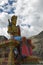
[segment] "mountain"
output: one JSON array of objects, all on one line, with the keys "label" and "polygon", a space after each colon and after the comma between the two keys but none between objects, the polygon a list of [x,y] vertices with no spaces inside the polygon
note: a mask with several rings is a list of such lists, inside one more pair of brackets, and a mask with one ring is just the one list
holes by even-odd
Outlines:
[{"label": "mountain", "polygon": [[35,38],[39,38],[37,39],[42,38],[43,38],[43,31],[41,32],[37,35],[36,34]]},{"label": "mountain", "polygon": [[43,58],[43,31],[39,33],[39,34],[32,37],[31,36],[32,42],[35,46],[35,49],[33,51],[33,55],[35,55],[39,56]]}]

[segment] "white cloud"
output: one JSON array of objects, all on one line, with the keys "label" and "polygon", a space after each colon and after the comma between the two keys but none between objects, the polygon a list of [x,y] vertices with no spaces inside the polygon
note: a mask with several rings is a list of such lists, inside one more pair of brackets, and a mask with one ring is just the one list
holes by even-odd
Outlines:
[{"label": "white cloud", "polygon": [[0,5],[5,5],[3,4],[8,3],[8,0],[0,0]]},{"label": "white cloud", "polygon": [[[5,3],[8,3],[8,0],[3,0],[4,1],[0,0],[0,4],[1,6],[0,6],[1,9],[3,9],[4,12],[3,13],[0,13],[0,30],[1,32],[0,32],[0,35],[2,33],[2,34],[5,34],[7,36],[9,35],[6,32],[4,32],[5,30],[6,29],[7,32],[6,26],[7,27],[8,24],[8,17],[10,19],[11,16],[15,14],[16,15],[18,16],[17,25],[20,25],[20,29],[21,29],[21,34],[23,36],[29,37],[33,35],[35,35],[38,34],[39,32],[43,30],[43,0],[17,0],[17,3],[15,3],[13,2],[12,6],[8,4],[7,6],[7,9],[5,7],[3,8],[2,5],[4,5]],[[9,15],[7,12],[10,11],[12,8],[16,7],[16,10],[14,10],[15,13],[13,13]],[[21,26],[21,24],[27,24],[30,25],[30,27],[26,26],[23,27],[23,26]],[[2,27],[3,31],[1,30]],[[15,5],[15,6],[14,6]],[[5,13],[6,12],[6,13]],[[3,28],[4,28],[4,29]],[[3,32],[3,33],[2,32]]]},{"label": "white cloud", "polygon": [[8,38],[10,38],[10,36],[7,32],[8,23],[8,19],[10,19],[10,15],[7,15],[9,14],[2,12],[4,13],[0,13],[1,17],[0,15],[0,35],[3,35],[7,37]]},{"label": "white cloud", "polygon": [[[42,5],[43,5],[43,1],[42,0],[24,0],[24,1],[22,1],[22,4],[18,4],[21,5],[21,8],[19,9],[20,11],[19,12],[16,12],[20,14],[18,15],[19,16],[18,19],[20,19],[21,16],[23,16],[24,17],[24,19],[23,18],[21,20],[18,20],[17,24],[19,25],[20,22],[22,24],[23,23],[23,24],[27,24],[27,23],[31,25],[31,27],[30,28],[27,28],[27,27],[24,28],[24,27],[21,27],[21,34],[22,34],[22,36],[28,36],[28,37],[32,35],[35,35],[38,34],[41,31],[43,30],[43,17],[41,15],[43,15],[42,9],[43,9]],[[42,7],[42,9],[41,8]],[[26,19],[24,20],[24,19]],[[41,2],[40,1],[41,1]],[[41,5],[40,5],[41,4]],[[39,9],[39,10],[38,10]],[[41,9],[41,10],[40,10]],[[31,28],[32,27],[32,28]]]},{"label": "white cloud", "polygon": [[7,32],[7,26],[6,28],[2,27],[4,28],[0,28],[0,35],[3,35],[6,36],[9,40],[10,36]]},{"label": "white cloud", "polygon": [[3,13],[5,12],[1,13],[0,14],[0,25],[3,27],[7,27],[8,23],[8,19],[10,19],[10,15],[7,14],[9,13]]}]

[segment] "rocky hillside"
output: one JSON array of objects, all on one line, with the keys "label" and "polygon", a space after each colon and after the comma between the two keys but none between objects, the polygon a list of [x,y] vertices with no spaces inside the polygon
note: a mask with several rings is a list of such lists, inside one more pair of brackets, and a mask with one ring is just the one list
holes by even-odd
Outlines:
[{"label": "rocky hillside", "polygon": [[0,42],[3,41],[8,40],[5,36],[0,36]]},{"label": "rocky hillside", "polygon": [[38,34],[38,35],[31,37],[32,41],[32,42],[35,46],[35,49],[33,51],[33,55],[36,55],[43,58],[43,31]]}]

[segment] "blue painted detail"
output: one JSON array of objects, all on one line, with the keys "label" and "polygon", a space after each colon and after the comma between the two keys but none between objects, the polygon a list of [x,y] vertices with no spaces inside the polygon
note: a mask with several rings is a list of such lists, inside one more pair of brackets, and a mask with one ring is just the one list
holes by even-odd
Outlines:
[{"label": "blue painted detail", "polygon": [[22,37],[20,36],[14,36],[14,39],[18,41],[21,41]]}]

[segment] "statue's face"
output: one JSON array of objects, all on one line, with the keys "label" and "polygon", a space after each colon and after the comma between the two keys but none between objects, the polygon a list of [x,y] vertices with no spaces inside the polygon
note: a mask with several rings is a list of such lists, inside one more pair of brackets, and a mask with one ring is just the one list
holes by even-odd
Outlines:
[{"label": "statue's face", "polygon": [[14,24],[16,27],[17,17],[18,16],[12,16],[11,20],[12,24]]}]

